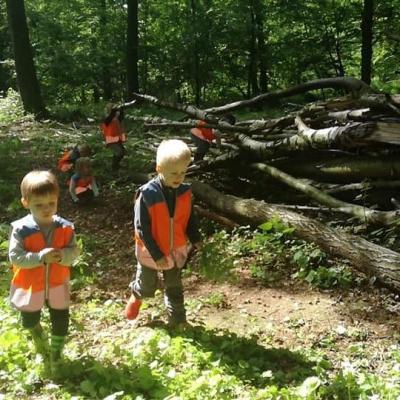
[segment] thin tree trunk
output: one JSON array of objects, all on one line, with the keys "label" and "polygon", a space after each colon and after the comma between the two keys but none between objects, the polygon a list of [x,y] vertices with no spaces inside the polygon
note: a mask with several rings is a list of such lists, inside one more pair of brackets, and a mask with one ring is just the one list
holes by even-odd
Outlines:
[{"label": "thin tree trunk", "polygon": [[7,0],[7,10],[11,37],[12,39],[18,86],[25,111],[33,113],[37,118],[41,118],[47,115],[47,113],[41,94],[39,83],[37,78],[29,36],[24,3],[24,0]]},{"label": "thin tree trunk", "polygon": [[373,224],[392,225],[398,220],[400,212],[394,211],[381,211],[369,209],[369,208],[345,202],[337,199],[303,181],[298,180],[286,173],[272,166],[260,163],[252,163],[250,167],[263,172],[283,182],[289,186],[304,193],[321,204],[338,210],[344,213],[354,216],[366,224]]},{"label": "thin tree trunk", "polygon": [[138,33],[138,0],[128,0],[127,3],[127,99],[128,101],[133,99],[133,93],[139,91],[138,63],[138,48],[139,44]]},{"label": "thin tree trunk", "polygon": [[142,58],[141,56],[142,63],[141,84],[143,92],[145,93],[147,92],[148,78],[149,61],[147,43],[147,27],[149,19],[149,6],[147,1],[142,2],[141,10],[143,22],[143,27],[141,30],[141,46]]},{"label": "thin tree trunk", "polygon": [[258,83],[257,76],[257,68],[258,60],[256,38],[256,33],[255,18],[253,8],[253,4],[252,0],[250,0],[249,8],[250,18],[250,24],[249,47],[249,51],[248,74],[248,97],[256,95],[259,93]]},{"label": "thin tree trunk", "polygon": [[258,0],[252,0],[252,4],[256,29],[257,49],[258,58],[259,74],[259,88],[262,93],[266,93],[268,90],[267,69],[266,64],[266,50],[264,34],[264,19],[263,4]]},{"label": "thin tree trunk", "polygon": [[364,0],[364,4],[363,8],[361,28],[362,36],[361,63],[361,80],[367,84],[371,84],[372,60],[372,54],[373,24],[374,4],[374,0]]},{"label": "thin tree trunk", "polygon": [[[102,80],[102,84],[103,98],[107,100],[111,100],[113,96],[112,86],[111,81],[111,77],[108,62],[106,55],[108,52],[103,43],[101,51],[103,55],[102,65],[101,68]],[[106,41],[107,27],[107,9],[106,0],[100,0],[100,10],[99,15],[100,29],[102,41]]]},{"label": "thin tree trunk", "polygon": [[198,19],[197,13],[196,0],[190,0],[190,12],[192,32],[193,44],[192,54],[194,85],[195,105],[199,107],[201,95],[201,88],[200,67],[199,50],[198,35],[197,28],[198,30],[197,17]]}]

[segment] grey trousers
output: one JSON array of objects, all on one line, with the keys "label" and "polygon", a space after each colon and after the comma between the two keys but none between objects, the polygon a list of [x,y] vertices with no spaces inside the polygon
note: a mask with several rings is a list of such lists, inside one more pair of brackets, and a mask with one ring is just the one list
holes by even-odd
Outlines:
[{"label": "grey trousers", "polygon": [[[181,270],[175,267],[176,268],[162,271],[165,289],[164,294],[164,300],[167,311],[169,322],[174,324],[182,322],[186,322],[186,312],[184,304],[183,287],[181,277]],[[157,287],[158,275],[158,271],[138,264],[135,280],[130,284],[133,294],[140,299],[147,297],[153,297]]]}]

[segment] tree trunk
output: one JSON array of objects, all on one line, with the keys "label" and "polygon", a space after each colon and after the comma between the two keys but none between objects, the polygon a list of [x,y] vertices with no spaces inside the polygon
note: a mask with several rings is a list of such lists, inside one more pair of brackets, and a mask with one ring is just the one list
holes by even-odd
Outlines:
[{"label": "tree trunk", "polygon": [[133,99],[133,93],[139,91],[138,63],[138,47],[139,43],[138,36],[138,0],[128,0],[127,5],[127,99],[128,101]]},{"label": "tree trunk", "polygon": [[265,20],[263,9],[263,4],[258,0],[252,0],[252,4],[256,29],[257,47],[258,60],[259,72],[259,88],[262,93],[266,93],[268,90],[267,70],[266,63],[266,50],[264,34],[264,25],[263,21]]},{"label": "tree trunk", "polygon": [[372,83],[371,82],[372,56],[373,24],[374,0],[364,0],[364,4],[363,8],[361,28],[362,34],[361,64],[361,80],[368,84]]},{"label": "tree trunk", "polygon": [[372,224],[393,225],[399,218],[399,211],[381,211],[375,210],[362,206],[345,202],[337,199],[303,181],[298,180],[274,167],[260,163],[252,163],[249,167],[264,172],[293,188],[304,193],[319,203],[329,207],[334,208],[344,213],[355,216],[357,218],[362,222],[366,224]]},{"label": "tree trunk", "polygon": [[199,106],[200,102],[201,92],[200,64],[199,53],[198,35],[197,28],[198,30],[197,23],[197,13],[196,0],[190,0],[190,16],[191,18],[190,25],[192,28],[192,37],[193,41],[192,58],[194,85],[195,105]]},{"label": "tree trunk", "polygon": [[33,113],[38,118],[46,117],[47,113],[41,94],[40,88],[36,73],[26,18],[25,8],[23,0],[7,0],[7,10],[11,37],[13,45],[16,71],[19,90],[25,111]]},{"label": "tree trunk", "polygon": [[[102,86],[103,98],[106,100],[111,100],[113,96],[110,71],[109,66],[108,57],[107,59],[106,55],[108,51],[103,44],[101,51],[103,55],[101,70],[102,78]],[[99,14],[100,30],[101,34],[102,42],[105,40],[107,32],[106,25],[107,27],[107,9],[106,0],[100,0],[100,10]]]},{"label": "tree trunk", "polygon": [[248,73],[248,97],[250,97],[259,94],[258,82],[257,77],[257,72],[258,56],[256,40],[256,28],[255,19],[252,2],[251,0],[249,6],[250,19],[249,30],[250,28],[249,37],[249,50]]},{"label": "tree trunk", "polygon": [[372,243],[362,238],[330,228],[312,219],[279,207],[270,205],[264,202],[250,199],[245,200],[231,195],[224,195],[207,184],[195,181],[191,183],[196,200],[200,200],[215,209],[241,221],[255,226],[259,225],[267,220],[277,216],[287,225],[295,228],[295,235],[307,241],[313,242],[320,246],[323,250],[332,255],[348,259],[354,268],[370,276],[375,277],[382,283],[396,291],[400,291],[400,254],[388,249]]},{"label": "tree trunk", "polygon": [[313,162],[309,155],[306,159],[302,158],[292,158],[289,160],[280,160],[273,164],[278,168],[297,177],[305,177],[321,181],[338,183],[359,182],[366,179],[385,179],[387,180],[400,179],[400,161],[398,156],[387,156],[384,158],[374,158],[359,156],[344,157],[339,159],[323,159],[319,158]]}]

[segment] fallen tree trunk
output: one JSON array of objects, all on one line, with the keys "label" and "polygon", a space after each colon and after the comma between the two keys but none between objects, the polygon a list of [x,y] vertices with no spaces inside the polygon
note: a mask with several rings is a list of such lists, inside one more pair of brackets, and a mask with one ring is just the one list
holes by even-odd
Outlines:
[{"label": "fallen tree trunk", "polygon": [[[371,87],[361,81],[351,77],[339,77],[335,78],[329,78],[311,81],[309,81],[287,89],[261,94],[251,99],[236,102],[218,107],[209,108],[206,111],[214,114],[219,113],[231,112],[241,108],[253,106],[257,104],[265,104],[269,102],[307,92],[312,90],[328,88],[343,89],[351,93],[353,98],[358,98],[365,94],[369,94],[374,92]],[[368,99],[372,101],[370,96]]]},{"label": "fallen tree trunk", "polygon": [[394,180],[400,178],[400,161],[396,155],[387,156],[380,158],[376,158],[361,156],[356,157],[356,156],[333,159],[318,160],[314,161],[309,157],[305,160],[302,158],[292,158],[285,160],[281,160],[274,162],[274,166],[296,177],[304,177],[321,181],[338,183],[343,182],[347,183],[360,181],[366,179],[378,180],[383,179],[387,180],[391,179]]},{"label": "fallen tree trunk", "polygon": [[247,224],[258,225],[275,216],[279,217],[283,223],[295,228],[295,234],[304,240],[316,243],[326,252],[349,260],[354,268],[372,277],[395,291],[400,291],[400,254],[356,236],[330,228],[317,221],[286,209],[270,205],[264,202],[250,199],[243,199],[230,195],[224,195],[205,183],[194,181],[192,186],[195,197],[215,209]]},{"label": "fallen tree trunk", "polygon": [[330,207],[347,214],[353,215],[361,221],[367,224],[375,223],[385,225],[392,225],[398,221],[400,214],[398,211],[381,211],[370,209],[370,208],[349,203],[339,200],[303,181],[298,180],[278,169],[269,165],[261,163],[251,163],[250,167],[263,172],[283,182],[289,186],[304,193],[321,204]]}]

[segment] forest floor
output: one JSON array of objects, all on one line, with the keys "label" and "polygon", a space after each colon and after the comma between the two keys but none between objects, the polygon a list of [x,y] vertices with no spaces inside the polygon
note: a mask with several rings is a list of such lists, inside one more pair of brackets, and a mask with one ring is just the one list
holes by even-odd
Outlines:
[{"label": "forest floor", "polygon": [[[326,348],[339,369],[343,354],[353,345],[362,345],[374,359],[375,365],[370,365],[371,369],[380,368],[380,360],[388,347],[400,340],[400,307],[397,296],[385,289],[371,286],[361,288],[323,290],[312,288],[306,283],[293,279],[286,279],[266,287],[250,277],[247,270],[237,271],[239,279],[235,283],[210,281],[196,273],[196,258],[191,272],[184,275],[185,298],[188,310],[188,321],[194,326],[199,325],[209,328],[225,329],[239,336],[255,336],[264,344],[277,348]],[[95,206],[79,208],[72,205],[67,192],[62,195],[60,214],[75,222],[78,232],[96,232],[97,241],[103,237],[105,245],[94,247],[92,255],[93,260],[108,258],[112,263],[98,279],[96,287],[91,286],[76,293],[75,306],[79,308],[79,303],[93,297],[115,301],[120,304],[116,325],[108,327],[116,332],[122,329],[136,329],[166,320],[161,293],[148,301],[135,322],[126,321],[123,317],[124,305],[130,294],[128,287],[135,269],[134,248],[132,238],[131,217],[133,192],[122,190],[105,192]],[[89,336],[99,334],[96,321],[91,325],[89,319],[87,329]]]},{"label": "forest floor", "polygon": [[[250,263],[268,273],[270,267],[262,265],[263,259],[230,255],[236,279],[209,280],[201,272],[201,253],[196,253],[183,273],[184,288],[188,320],[192,327],[179,339],[166,325],[166,318],[161,289],[154,298],[145,301],[136,321],[127,321],[122,314],[130,294],[129,285],[135,270],[134,244],[132,238],[132,200],[139,185],[132,182],[128,171],[149,171],[155,148],[145,143],[143,148],[135,153],[137,141],[129,148],[120,177],[112,177],[107,171],[110,161],[110,155],[99,140],[97,133],[91,125],[83,134],[95,149],[94,162],[99,172],[100,195],[95,204],[83,207],[73,204],[68,193],[64,175],[58,175],[61,187],[59,214],[74,222],[83,253],[80,262],[72,271],[72,292],[70,340],[66,347],[67,370],[62,384],[36,380],[30,374],[36,359],[20,334],[19,323],[6,302],[10,276],[5,267],[0,276],[0,317],[5,324],[0,329],[0,341],[14,350],[0,353],[0,399],[22,398],[37,399],[104,398],[110,394],[113,399],[128,393],[126,399],[304,399],[355,399],[361,392],[367,400],[377,393],[383,394],[381,399],[395,399],[399,390],[400,354],[399,350],[400,315],[399,296],[363,277],[347,288],[318,289],[293,276],[293,266],[283,264],[273,280],[264,283],[250,273]],[[19,200],[19,182],[26,172],[36,167],[54,169],[61,150],[68,143],[81,140],[72,129],[57,123],[47,127],[13,125],[4,135],[0,144],[0,166],[3,170],[1,186],[0,251],[4,255],[6,232],[9,222],[23,214]],[[214,247],[215,257],[227,250],[234,237],[228,232]],[[209,233],[206,220],[201,220],[205,246],[224,228],[217,225]],[[26,352],[33,355],[16,371],[12,365],[22,362]],[[250,391],[248,396],[230,394],[241,390]],[[307,393],[321,393],[309,398]],[[167,341],[172,351],[166,351]]]}]

